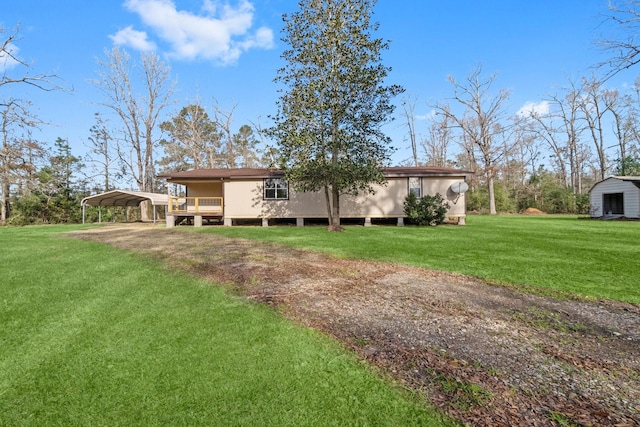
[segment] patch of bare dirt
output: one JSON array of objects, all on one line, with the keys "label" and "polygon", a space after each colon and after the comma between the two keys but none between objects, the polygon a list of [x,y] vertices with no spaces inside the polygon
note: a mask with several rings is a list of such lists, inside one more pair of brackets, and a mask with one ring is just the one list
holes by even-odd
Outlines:
[{"label": "patch of bare dirt", "polygon": [[522,210],[520,213],[524,215],[545,215],[546,213],[536,208],[530,208],[532,207]]},{"label": "patch of bare dirt", "polygon": [[148,253],[176,267],[224,285],[249,298],[269,304],[294,320],[332,335],[346,346],[431,401],[434,405],[470,425],[483,426],[545,425],[624,426],[640,425],[640,309],[638,305],[607,301],[591,302],[534,295],[506,287],[492,286],[470,277],[393,264],[339,259],[317,253],[257,242],[148,226],[112,225],[73,233],[74,237],[107,243],[128,250]]}]

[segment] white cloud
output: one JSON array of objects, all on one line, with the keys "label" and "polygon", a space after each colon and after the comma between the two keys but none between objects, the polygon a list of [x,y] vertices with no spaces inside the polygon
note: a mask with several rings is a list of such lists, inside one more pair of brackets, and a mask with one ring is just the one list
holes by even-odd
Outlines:
[{"label": "white cloud", "polygon": [[109,36],[116,45],[126,45],[141,51],[152,51],[156,49],[155,43],[149,41],[146,32],[134,30],[131,26],[129,26],[119,31],[114,35]]},{"label": "white cloud", "polygon": [[[265,27],[258,28],[255,32],[251,32],[254,15],[254,7],[248,0],[240,0],[235,7],[227,3],[221,4],[214,0],[203,0],[202,14],[196,14],[182,10],[177,10],[173,0],[125,0],[124,7],[139,15],[143,23],[151,29],[153,33],[171,46],[169,57],[188,60],[200,59],[211,60],[225,64],[236,62],[243,52],[253,48],[267,49],[273,47],[273,31]],[[133,41],[143,41],[147,39],[124,39],[123,43],[138,49]],[[127,27],[130,34],[146,34]],[[116,41],[115,37],[123,31],[111,37]]]},{"label": "white cloud", "polygon": [[549,113],[550,109],[550,103],[547,101],[542,101],[537,103],[531,102],[527,102],[516,112],[517,116],[523,117],[531,115],[531,114],[542,115]]},{"label": "white cloud", "polygon": [[5,51],[0,52],[0,72],[4,72],[20,64],[20,62],[15,59],[13,59],[18,57],[19,48],[13,44],[10,43],[5,46]]},{"label": "white cloud", "polygon": [[415,116],[416,120],[421,120],[419,121],[426,120],[431,120],[436,117],[437,113],[436,110],[433,109],[428,112],[424,114]]},{"label": "white cloud", "polygon": [[217,7],[215,2],[212,0],[204,0],[203,3],[202,10],[212,15],[215,15]]}]

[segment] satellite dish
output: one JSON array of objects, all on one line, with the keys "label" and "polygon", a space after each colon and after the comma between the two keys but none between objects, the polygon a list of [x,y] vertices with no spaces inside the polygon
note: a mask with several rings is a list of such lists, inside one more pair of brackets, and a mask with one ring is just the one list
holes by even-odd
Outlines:
[{"label": "satellite dish", "polygon": [[457,182],[453,184],[452,184],[450,188],[455,193],[460,194],[464,193],[468,190],[469,186],[466,182]]}]

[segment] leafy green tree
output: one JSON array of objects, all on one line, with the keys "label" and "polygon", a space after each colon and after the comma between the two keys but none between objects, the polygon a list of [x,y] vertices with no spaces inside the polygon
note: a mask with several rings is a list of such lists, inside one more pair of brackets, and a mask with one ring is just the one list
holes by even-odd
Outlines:
[{"label": "leafy green tree", "polygon": [[293,188],[300,191],[324,191],[330,230],[340,230],[340,195],[372,191],[371,183],[385,183],[381,168],[389,163],[391,151],[390,138],[382,132],[381,126],[389,120],[394,108],[390,100],[404,90],[399,86],[383,84],[390,70],[381,63],[381,51],[388,49],[388,42],[371,36],[380,26],[370,20],[376,0],[299,0],[299,11],[283,17],[285,23],[283,41],[290,46],[282,55],[287,64],[279,70],[275,80],[286,88],[281,91],[275,122],[269,133],[279,144],[282,166]]},{"label": "leafy green tree", "polygon": [[221,134],[215,123],[209,116],[205,109],[198,104],[191,104],[182,108],[179,113],[168,121],[161,123],[160,127],[162,131],[168,134],[169,139],[163,139],[160,143],[164,149],[165,155],[159,162],[163,170],[184,170],[192,168],[210,168],[219,167],[221,156]]},{"label": "leafy green tree", "polygon": [[618,163],[616,170],[616,174],[623,176],[640,176],[640,158],[635,158],[631,156],[627,156],[617,161]]},{"label": "leafy green tree", "polygon": [[258,148],[259,141],[255,137],[252,127],[248,125],[242,125],[238,131],[233,137],[233,143],[239,159],[239,163],[241,167],[258,167],[260,164],[260,156],[261,152]]},{"label": "leafy green tree", "polygon": [[28,225],[47,222],[48,214],[46,197],[38,191],[35,191],[24,194],[19,197],[14,196],[12,203],[14,209],[11,216],[7,221],[7,224],[12,225]]},{"label": "leafy green tree", "polygon": [[33,215],[36,197],[40,199],[41,204],[40,221],[48,223],[72,223],[79,222],[81,217],[80,203],[81,197],[79,189],[82,185],[75,179],[83,166],[80,158],[73,155],[67,141],[61,138],[57,138],[54,144],[54,153],[49,159],[49,165],[42,168],[37,174],[40,184],[38,188],[31,193],[28,205],[31,210],[30,212],[23,212],[23,216]]}]

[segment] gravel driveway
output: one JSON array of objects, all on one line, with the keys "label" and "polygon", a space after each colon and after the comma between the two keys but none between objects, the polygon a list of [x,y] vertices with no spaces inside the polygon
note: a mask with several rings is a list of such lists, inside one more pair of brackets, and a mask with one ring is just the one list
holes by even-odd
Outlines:
[{"label": "gravel driveway", "polygon": [[549,425],[640,425],[640,309],[638,305],[607,301],[585,301],[573,298],[561,299],[524,293],[508,287],[490,285],[471,277],[387,263],[340,259],[322,254],[263,243],[151,226],[125,224],[104,226],[72,233],[73,237],[102,242],[132,251],[148,253],[172,266],[221,284],[246,297],[268,304],[296,321],[327,333],[408,387],[423,395],[436,406],[466,423],[479,426]]}]

